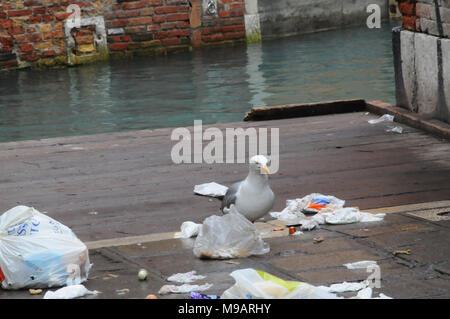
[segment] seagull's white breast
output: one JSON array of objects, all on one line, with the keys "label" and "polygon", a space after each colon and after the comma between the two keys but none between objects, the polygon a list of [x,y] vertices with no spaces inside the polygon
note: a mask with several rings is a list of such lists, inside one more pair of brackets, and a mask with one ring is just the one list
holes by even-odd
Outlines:
[{"label": "seagull's white breast", "polygon": [[251,221],[254,221],[264,216],[272,209],[274,202],[275,197],[274,194],[270,188],[267,183],[264,185],[257,185],[261,187],[252,186],[246,179],[241,185],[238,191],[235,205],[236,209],[248,219]]}]

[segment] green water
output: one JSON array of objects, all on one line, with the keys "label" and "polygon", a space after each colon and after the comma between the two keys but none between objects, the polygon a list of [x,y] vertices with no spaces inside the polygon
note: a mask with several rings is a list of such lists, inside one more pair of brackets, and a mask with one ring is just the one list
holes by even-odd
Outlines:
[{"label": "green water", "polygon": [[72,68],[44,70],[24,70],[0,73],[0,142],[167,127],[191,126],[196,118],[207,124],[222,122],[241,121],[250,107],[311,102],[350,98],[378,99],[394,104],[394,76],[391,37],[391,30],[394,25],[385,24],[382,29],[353,28],[271,40],[258,44],[198,50],[165,56],[115,60]]}]

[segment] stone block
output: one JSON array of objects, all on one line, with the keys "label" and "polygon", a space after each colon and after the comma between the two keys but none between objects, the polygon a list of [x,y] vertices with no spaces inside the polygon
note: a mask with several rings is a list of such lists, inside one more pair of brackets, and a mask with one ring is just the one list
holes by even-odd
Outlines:
[{"label": "stone block", "polygon": [[435,37],[416,32],[414,42],[416,75],[417,87],[417,96],[418,112],[426,116],[433,117],[438,103],[438,69],[437,46],[437,38]]}]

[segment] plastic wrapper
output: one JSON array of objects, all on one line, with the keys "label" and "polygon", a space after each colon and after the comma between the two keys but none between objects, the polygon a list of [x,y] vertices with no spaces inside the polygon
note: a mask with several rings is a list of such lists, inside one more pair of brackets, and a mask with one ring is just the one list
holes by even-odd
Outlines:
[{"label": "plastic wrapper", "polygon": [[200,233],[196,239],[193,251],[196,256],[200,258],[213,259],[225,259],[245,257],[252,255],[259,255],[267,253],[270,251],[269,245],[263,241],[259,232],[253,223],[252,223],[235,209],[234,205],[231,205],[229,213],[223,216],[211,216],[205,219]]},{"label": "plastic wrapper", "polygon": [[44,299],[72,299],[85,296],[86,295],[95,295],[99,293],[98,291],[92,291],[88,290],[84,285],[78,284],[79,285],[74,285],[61,288],[55,291],[47,291],[45,295],[44,294]]},{"label": "plastic wrapper", "polygon": [[249,268],[234,271],[230,274],[236,281],[235,285],[228,289],[221,295],[221,299],[339,299],[336,295],[318,287],[306,283],[294,281],[287,281],[262,271],[260,271]]},{"label": "plastic wrapper", "polygon": [[169,281],[174,282],[185,283],[189,283],[206,278],[206,276],[200,275],[196,275],[196,271],[189,271],[191,272],[183,273],[178,273],[171,276],[166,279]]},{"label": "plastic wrapper", "polygon": [[88,249],[68,227],[30,207],[18,206],[0,215],[0,276],[1,286],[5,289],[36,288],[44,288],[79,284],[87,279],[90,267]]},{"label": "plastic wrapper", "polygon": [[212,183],[207,183],[194,186],[194,193],[199,195],[219,198],[224,196],[226,193],[228,189],[229,188],[225,186],[214,182],[210,182]]},{"label": "plastic wrapper", "polygon": [[191,291],[190,294],[190,298],[193,299],[220,299],[220,296],[214,295],[209,295],[203,294],[196,292]]}]

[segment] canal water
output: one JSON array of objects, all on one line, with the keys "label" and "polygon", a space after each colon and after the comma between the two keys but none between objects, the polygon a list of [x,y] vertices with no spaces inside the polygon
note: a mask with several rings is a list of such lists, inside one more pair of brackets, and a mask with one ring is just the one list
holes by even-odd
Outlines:
[{"label": "canal water", "polygon": [[195,119],[201,119],[205,125],[221,122],[241,121],[251,107],[313,102],[338,99],[356,98],[377,99],[394,104],[394,77],[391,35],[392,23],[387,23],[380,29],[352,28],[264,41],[260,44],[204,49],[163,56],[116,60],[71,68],[43,70],[24,70],[0,73],[0,142],[167,127],[192,126]]}]

